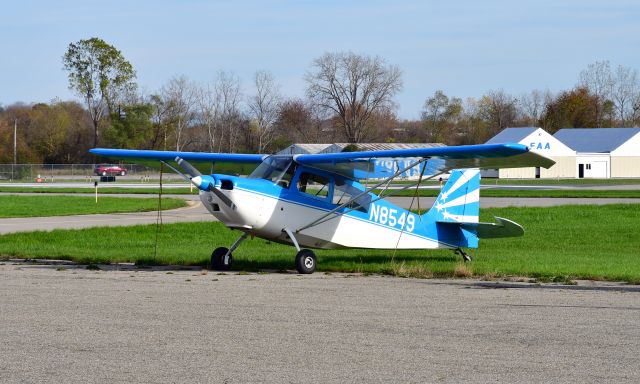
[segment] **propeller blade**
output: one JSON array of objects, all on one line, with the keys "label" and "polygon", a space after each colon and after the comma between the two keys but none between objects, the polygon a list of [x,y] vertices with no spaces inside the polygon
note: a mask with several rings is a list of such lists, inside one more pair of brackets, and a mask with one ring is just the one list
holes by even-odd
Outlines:
[{"label": "propeller blade", "polygon": [[177,163],[185,172],[187,174],[193,178],[197,177],[202,175],[197,169],[185,160],[178,156],[178,157],[174,158]]},{"label": "propeller blade", "polygon": [[235,210],[236,206],[228,197],[217,188],[215,186],[215,177],[208,175],[203,175],[194,167],[188,162],[180,157],[176,157],[175,160],[180,167],[191,177],[190,180],[195,186],[202,190],[212,192],[227,206]]},{"label": "propeller blade", "polygon": [[234,210],[236,209],[236,205],[224,194],[217,188],[213,187],[212,186],[211,190],[221,201]]}]

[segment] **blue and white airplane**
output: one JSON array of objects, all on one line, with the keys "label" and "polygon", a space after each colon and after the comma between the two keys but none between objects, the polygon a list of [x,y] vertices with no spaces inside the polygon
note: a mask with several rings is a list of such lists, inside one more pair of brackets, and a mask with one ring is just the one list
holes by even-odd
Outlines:
[{"label": "blue and white airplane", "polygon": [[[270,155],[179,152],[96,148],[89,152],[106,158],[167,165],[199,188],[200,199],[209,211],[229,228],[244,232],[230,248],[216,248],[211,255],[211,267],[216,270],[228,270],[232,264],[232,253],[249,235],[296,246],[295,266],[298,272],[304,274],[314,273],[316,266],[316,256],[310,249],[355,248],[399,249],[451,249],[463,256],[465,261],[471,260],[462,248],[477,248],[479,238],[490,238],[520,236],[525,232],[519,224],[503,218],[496,218],[497,223],[479,223],[480,168],[551,167],[554,161],[533,152],[522,144],[492,144],[429,148],[283,156]],[[420,179],[414,184],[407,184],[403,189],[418,185],[425,179],[451,174],[430,210],[420,215],[397,206],[373,193],[374,189],[384,188],[397,177],[416,167],[420,172]],[[212,169],[222,163],[241,163],[258,165],[248,177],[211,173]],[[392,170],[377,166],[383,158],[386,165],[391,160],[404,164],[408,158],[412,160],[407,167]],[[373,181],[367,188],[357,180]],[[202,174],[196,166],[210,171]]]}]

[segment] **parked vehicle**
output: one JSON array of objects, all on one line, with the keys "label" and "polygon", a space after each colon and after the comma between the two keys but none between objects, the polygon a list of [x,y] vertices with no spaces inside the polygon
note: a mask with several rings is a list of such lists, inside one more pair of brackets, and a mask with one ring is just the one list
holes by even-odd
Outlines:
[{"label": "parked vehicle", "polygon": [[109,164],[100,164],[95,166],[94,173],[99,176],[114,176],[116,175],[125,176],[128,172],[126,168],[117,165]]}]

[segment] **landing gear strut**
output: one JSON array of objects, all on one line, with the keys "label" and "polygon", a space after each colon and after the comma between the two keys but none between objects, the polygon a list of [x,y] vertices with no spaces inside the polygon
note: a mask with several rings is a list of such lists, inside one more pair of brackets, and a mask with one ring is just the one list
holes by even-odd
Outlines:
[{"label": "landing gear strut", "polygon": [[219,271],[226,271],[230,269],[232,265],[232,252],[248,237],[248,233],[243,233],[243,235],[232,245],[230,249],[223,247],[216,248],[213,252],[211,256],[211,269]]},{"label": "landing gear strut", "polygon": [[456,254],[458,254],[462,256],[465,263],[468,262],[472,260],[472,257],[465,252],[460,248],[458,248],[454,250],[455,255]]}]

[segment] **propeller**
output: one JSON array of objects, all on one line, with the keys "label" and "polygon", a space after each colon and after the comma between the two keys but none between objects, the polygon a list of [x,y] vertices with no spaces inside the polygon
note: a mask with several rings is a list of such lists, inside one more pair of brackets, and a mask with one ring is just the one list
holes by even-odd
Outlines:
[{"label": "propeller", "polygon": [[190,182],[203,191],[211,191],[225,204],[229,207],[235,210],[236,206],[228,197],[217,188],[215,187],[216,179],[211,175],[203,175],[192,165],[184,159],[180,157],[176,157],[175,160],[177,163],[185,172],[189,177]]}]

